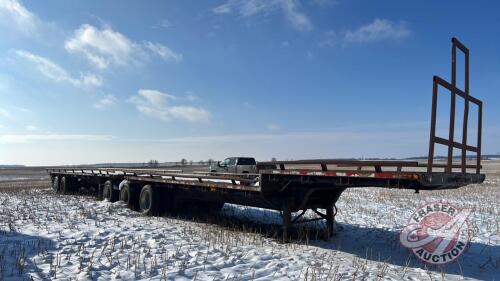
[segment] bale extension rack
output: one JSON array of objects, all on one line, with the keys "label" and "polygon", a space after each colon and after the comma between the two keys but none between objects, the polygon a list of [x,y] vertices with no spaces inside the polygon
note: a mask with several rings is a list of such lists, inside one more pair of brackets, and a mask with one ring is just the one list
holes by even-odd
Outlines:
[{"label": "bale extension rack", "polygon": [[[291,225],[315,220],[326,220],[326,235],[332,235],[336,210],[335,204],[344,190],[355,187],[377,187],[424,190],[454,189],[470,184],[482,183],[486,177],[481,171],[482,102],[469,94],[469,50],[455,38],[452,38],[452,78],[450,83],[435,75],[433,79],[432,110],[428,162],[408,161],[323,160],[311,160],[260,162],[257,166],[266,167],[253,174],[238,174],[201,172],[184,172],[180,170],[101,168],[97,169],[77,167],[51,168],[47,170],[52,180],[52,187],[57,193],[70,194],[78,192],[84,189],[91,190],[96,196],[112,201],[122,200],[131,208],[149,215],[154,215],[164,211],[177,211],[197,206],[208,212],[220,210],[225,203],[230,203],[269,209],[280,211],[283,221],[283,238],[289,240]],[[445,88],[451,95],[451,104],[448,138],[436,137],[436,124],[438,93],[439,86]],[[468,116],[470,103],[478,107],[477,143],[473,146],[467,143]],[[455,115],[457,98],[462,98],[464,102],[463,136],[460,141],[455,139]],[[465,89],[459,89],[456,84],[456,53],[457,49],[464,53],[465,61]],[[434,160],[434,148],[436,144],[446,146],[448,153],[444,161]],[[302,216],[308,210],[313,210],[319,217],[307,220]],[[460,162],[453,162],[453,149],[461,149]],[[474,161],[469,164],[467,152],[475,153]]]}]

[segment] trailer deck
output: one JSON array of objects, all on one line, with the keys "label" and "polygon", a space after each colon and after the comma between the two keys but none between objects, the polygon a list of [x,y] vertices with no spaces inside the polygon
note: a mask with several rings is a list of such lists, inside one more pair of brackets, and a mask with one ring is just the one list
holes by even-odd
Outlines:
[{"label": "trailer deck", "polygon": [[[175,211],[188,209],[195,204],[204,204],[207,210],[221,209],[224,203],[231,203],[277,210],[281,212],[283,219],[283,238],[288,239],[288,231],[292,224],[311,221],[302,219],[303,214],[310,209],[319,215],[318,220],[325,219],[327,224],[326,232],[329,236],[332,232],[336,209],[335,204],[345,189],[359,187],[378,187],[404,189],[425,190],[453,189],[472,184],[482,183],[486,176],[481,173],[482,102],[469,95],[469,50],[454,37],[452,43],[452,82],[448,83],[443,78],[433,77],[433,89],[429,153],[426,162],[410,161],[337,160],[333,159],[263,162],[257,163],[263,167],[257,174],[242,174],[212,173],[207,171],[187,172],[180,170],[150,169],[135,169],[68,167],[48,169],[55,191],[61,193],[77,192],[84,188],[90,189],[99,197],[112,201],[121,200],[125,202],[133,209],[139,210],[146,214],[157,214],[160,210]],[[437,100],[439,85],[447,89],[451,92],[451,107],[448,139],[436,136]],[[469,110],[469,102],[478,106],[477,143],[474,147],[467,143],[467,133]],[[460,143],[455,139],[455,105],[457,96],[464,99],[463,137]],[[456,53],[457,49],[465,53],[465,90],[459,89],[456,84]],[[445,162],[439,163],[434,156],[434,145],[444,145],[448,152]],[[453,149],[461,149],[460,163],[453,163]],[[476,154],[473,163],[468,163],[468,151]],[[295,218],[291,217],[293,212],[300,212]],[[318,209],[327,210],[323,214]]]}]

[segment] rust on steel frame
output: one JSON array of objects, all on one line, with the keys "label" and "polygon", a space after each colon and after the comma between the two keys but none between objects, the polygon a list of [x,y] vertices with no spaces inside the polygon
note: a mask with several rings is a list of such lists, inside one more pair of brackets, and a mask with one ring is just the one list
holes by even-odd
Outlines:
[{"label": "rust on steel frame", "polygon": [[[432,173],[434,165],[434,149],[436,144],[447,146],[448,150],[445,172],[451,174],[454,167],[453,162],[453,148],[461,149],[461,160],[460,164],[461,172],[465,174],[470,165],[466,165],[467,155],[468,151],[476,153],[476,164],[471,167],[476,169],[476,174],[480,174],[481,166],[482,105],[482,101],[471,96],[469,92],[469,49],[456,38],[452,38],[452,71],[451,84],[438,76],[433,76],[433,88],[432,105],[430,137],[427,172]],[[451,100],[449,124],[449,137],[446,139],[436,136],[438,91],[439,85],[445,88],[450,92]],[[467,144],[469,105],[470,101],[478,106],[477,145],[473,146]],[[457,95],[464,99],[464,114],[462,136],[461,142],[457,142],[454,135],[455,131],[455,122],[456,100]],[[465,80],[464,90],[459,89],[456,84],[456,65],[457,49],[464,53],[465,61]]]}]

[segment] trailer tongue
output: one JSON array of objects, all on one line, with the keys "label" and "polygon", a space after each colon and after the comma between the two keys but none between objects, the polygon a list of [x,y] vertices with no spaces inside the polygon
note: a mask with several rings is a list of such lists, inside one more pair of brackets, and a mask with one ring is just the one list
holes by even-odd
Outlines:
[{"label": "trailer tongue", "polygon": [[[443,79],[435,76],[433,81],[432,111],[429,150],[427,162],[409,161],[319,160],[279,161],[258,163],[268,168],[256,174],[239,174],[173,171],[157,169],[117,169],[61,168],[47,169],[52,179],[54,190],[59,193],[70,193],[80,191],[82,187],[89,188],[97,195],[112,201],[120,199],[131,207],[149,215],[158,213],[162,210],[179,210],[188,208],[195,203],[204,205],[208,210],[221,209],[224,203],[231,203],[270,209],[281,211],[283,219],[283,237],[288,238],[290,225],[308,221],[325,219],[327,234],[331,234],[336,213],[335,203],[346,188],[361,187],[378,187],[423,190],[453,189],[470,184],[482,183],[486,177],[481,172],[482,102],[469,94],[469,50],[454,37],[452,43],[452,82],[448,83]],[[440,86],[446,88],[451,94],[451,105],[448,138],[436,137],[436,129],[438,90]],[[468,120],[470,103],[478,106],[477,143],[474,147],[467,143]],[[459,143],[454,137],[456,102],[457,97],[464,99],[463,137]],[[456,86],[456,54],[457,49],[465,54],[465,89],[461,90]],[[439,164],[434,158],[434,148],[436,144],[446,146],[448,153],[445,161]],[[304,213],[311,208],[319,217],[315,219],[303,219]],[[453,149],[461,150],[459,163],[453,163]],[[476,153],[473,163],[467,163],[467,152]],[[301,212],[293,218],[293,212]],[[327,210],[323,214],[318,209]]]}]

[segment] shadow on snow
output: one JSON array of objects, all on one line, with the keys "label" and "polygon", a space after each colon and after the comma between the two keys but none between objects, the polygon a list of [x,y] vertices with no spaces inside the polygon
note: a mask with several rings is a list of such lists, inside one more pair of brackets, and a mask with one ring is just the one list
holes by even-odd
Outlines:
[{"label": "shadow on snow", "polygon": [[43,264],[56,264],[56,258],[54,254],[55,246],[55,242],[49,239],[38,236],[33,236],[27,235],[13,231],[0,231],[0,280],[52,280],[54,271],[50,271],[50,265],[47,265],[49,271],[44,271],[38,266],[36,261],[43,262]]}]

